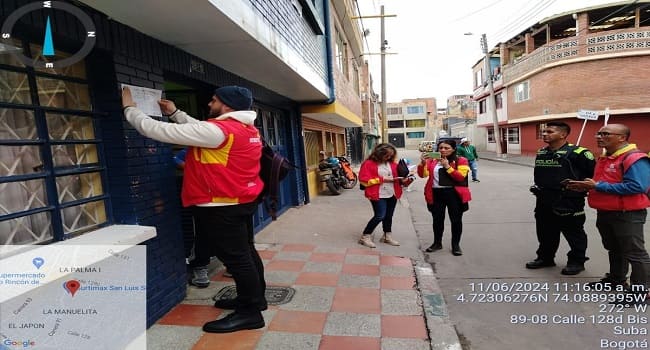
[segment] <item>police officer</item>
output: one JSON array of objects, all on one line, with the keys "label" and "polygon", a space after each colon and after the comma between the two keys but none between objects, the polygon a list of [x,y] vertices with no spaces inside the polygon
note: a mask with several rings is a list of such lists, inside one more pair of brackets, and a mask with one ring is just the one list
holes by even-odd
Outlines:
[{"label": "police officer", "polygon": [[585,269],[583,264],[586,260],[587,237],[583,227],[585,221],[584,204],[584,193],[566,190],[565,186],[569,180],[591,178],[594,172],[595,162],[593,154],[587,149],[569,144],[566,140],[570,132],[570,126],[563,122],[548,122],[542,133],[543,141],[548,145],[537,152],[534,170],[534,186],[530,189],[536,197],[535,217],[536,221],[536,230],[539,246],[536,259],[525,264],[527,269],[534,269],[555,266],[554,258],[559,246],[561,231],[570,246],[567,265],[560,272],[564,275],[576,275]]}]

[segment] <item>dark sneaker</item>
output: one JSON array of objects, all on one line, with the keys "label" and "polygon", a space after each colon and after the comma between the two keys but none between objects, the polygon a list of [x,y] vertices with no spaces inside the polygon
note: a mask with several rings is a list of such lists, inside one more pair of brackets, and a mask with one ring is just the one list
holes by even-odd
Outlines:
[{"label": "dark sneaker", "polygon": [[192,278],[190,282],[190,284],[195,286],[199,288],[205,288],[209,286],[210,282],[208,275],[208,269],[205,265],[204,267],[195,267],[192,272],[193,273]]},{"label": "dark sneaker", "polygon": [[529,262],[524,266],[529,269],[537,269],[547,267],[552,267],[557,265],[552,261],[547,261],[539,258]]},{"label": "dark sneaker", "polygon": [[476,179],[473,179],[472,182],[475,182],[480,183],[480,180]]},{"label": "dark sneaker", "polygon": [[441,250],[443,248],[441,243],[434,243],[424,251],[429,252],[435,252],[433,251]]},{"label": "dark sneaker", "polygon": [[261,313],[255,313],[249,314],[234,312],[221,319],[203,324],[203,332],[216,333],[227,333],[242,330],[264,328],[265,323]]},{"label": "dark sneaker", "polygon": [[452,248],[452,254],[455,256],[459,256],[463,255],[463,253],[460,247],[458,246]]},{"label": "dark sneaker", "polygon": [[561,274],[566,275],[576,275],[585,270],[585,269],[583,264],[567,264],[567,266],[561,270]]}]

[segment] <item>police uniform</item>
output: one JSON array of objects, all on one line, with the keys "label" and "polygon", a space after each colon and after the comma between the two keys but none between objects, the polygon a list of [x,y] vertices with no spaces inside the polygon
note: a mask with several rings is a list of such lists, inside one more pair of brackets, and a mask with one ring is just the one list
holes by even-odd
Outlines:
[{"label": "police uniform", "polygon": [[585,148],[566,143],[557,150],[552,150],[546,147],[539,150],[535,159],[534,176],[535,188],[531,189],[536,195],[536,205],[535,209],[536,229],[539,246],[537,252],[537,259],[546,263],[538,266],[526,266],[532,268],[554,265],[553,261],[560,243],[560,232],[563,233],[571,249],[568,254],[567,267],[573,267],[573,272],[563,270],[563,274],[575,274],[581,271],[586,260],[587,237],[583,227],[585,221],[584,204],[585,193],[565,190],[561,182],[566,179],[579,180],[593,177],[595,162],[593,154]]}]

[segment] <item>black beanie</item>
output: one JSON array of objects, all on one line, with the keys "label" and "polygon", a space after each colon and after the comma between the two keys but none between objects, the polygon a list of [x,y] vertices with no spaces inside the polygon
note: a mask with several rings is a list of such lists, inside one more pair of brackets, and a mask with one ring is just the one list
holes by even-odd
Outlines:
[{"label": "black beanie", "polygon": [[214,91],[214,95],[222,102],[226,105],[237,111],[242,110],[250,110],[252,106],[253,99],[252,98],[252,94],[250,90],[246,88],[237,86],[223,86],[225,87],[218,88]]}]

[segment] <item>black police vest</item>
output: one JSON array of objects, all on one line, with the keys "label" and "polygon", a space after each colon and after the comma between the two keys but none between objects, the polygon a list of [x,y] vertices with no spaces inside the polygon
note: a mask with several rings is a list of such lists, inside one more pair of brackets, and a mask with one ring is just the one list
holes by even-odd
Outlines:
[{"label": "black police vest", "polygon": [[[563,186],[559,183],[565,179],[570,179],[579,180],[581,176],[577,168],[570,162],[580,154],[575,152],[579,147],[571,145],[566,145],[555,151],[550,150],[546,147],[539,150],[535,159],[534,176],[534,183],[543,190],[561,190]],[[587,149],[581,149],[580,152]]]}]

